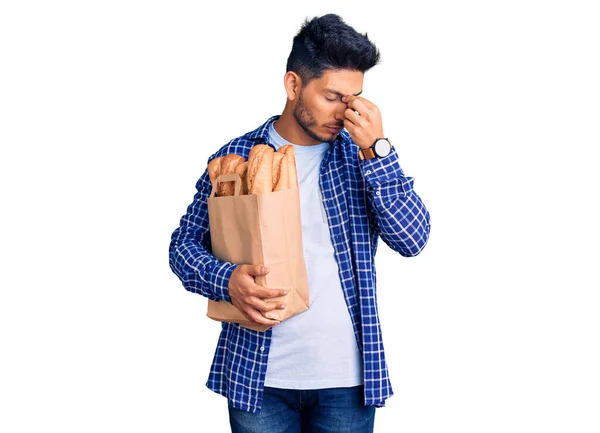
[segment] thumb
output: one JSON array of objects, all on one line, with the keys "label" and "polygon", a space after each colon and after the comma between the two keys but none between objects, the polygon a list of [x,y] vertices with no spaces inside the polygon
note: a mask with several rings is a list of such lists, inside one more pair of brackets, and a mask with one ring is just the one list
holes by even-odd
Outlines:
[{"label": "thumb", "polygon": [[267,274],[270,270],[268,268],[262,265],[246,265],[245,271],[250,275],[254,275],[255,276]]}]

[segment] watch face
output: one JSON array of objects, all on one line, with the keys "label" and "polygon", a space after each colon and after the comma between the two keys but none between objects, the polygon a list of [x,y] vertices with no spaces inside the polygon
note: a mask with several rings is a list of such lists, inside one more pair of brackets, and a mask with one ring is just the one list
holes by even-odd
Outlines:
[{"label": "watch face", "polygon": [[388,155],[391,151],[391,146],[389,142],[387,140],[383,139],[379,139],[375,144],[374,148],[374,152],[380,157],[384,157]]}]

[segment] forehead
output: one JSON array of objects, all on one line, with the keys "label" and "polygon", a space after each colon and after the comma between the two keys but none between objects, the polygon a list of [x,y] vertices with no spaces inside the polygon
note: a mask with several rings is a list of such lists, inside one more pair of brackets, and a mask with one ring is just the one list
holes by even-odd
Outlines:
[{"label": "forehead", "polygon": [[356,94],[362,91],[364,75],[361,71],[341,70],[328,70],[320,78],[312,80],[309,84],[309,86],[313,85],[314,89],[318,91],[334,90],[345,95]]}]

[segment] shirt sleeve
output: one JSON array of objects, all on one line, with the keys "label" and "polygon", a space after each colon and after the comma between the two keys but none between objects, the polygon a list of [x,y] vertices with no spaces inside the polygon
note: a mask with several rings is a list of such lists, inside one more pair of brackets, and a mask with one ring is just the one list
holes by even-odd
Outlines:
[{"label": "shirt sleeve", "polygon": [[192,202],[188,207],[186,214],[181,218],[179,227],[172,234],[169,249],[169,262],[172,270],[179,278],[188,291],[200,294],[212,300],[223,300],[231,302],[228,292],[228,286],[231,275],[237,264],[219,260],[211,254],[211,249],[207,200],[210,194],[212,185],[206,169],[196,184],[197,191]]},{"label": "shirt sleeve", "polygon": [[413,189],[414,179],[405,175],[400,165],[396,148],[392,147],[391,153],[385,157],[359,161],[361,171],[365,180],[370,211],[371,224],[375,227],[384,242],[395,251],[406,257],[415,256],[420,253],[428,241],[430,229],[430,215],[421,199]]}]

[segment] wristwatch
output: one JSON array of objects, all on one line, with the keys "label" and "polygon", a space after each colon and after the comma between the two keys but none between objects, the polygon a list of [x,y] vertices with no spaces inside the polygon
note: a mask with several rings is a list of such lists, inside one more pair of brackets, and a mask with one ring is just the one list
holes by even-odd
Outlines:
[{"label": "wristwatch", "polygon": [[375,157],[382,158],[388,155],[391,151],[392,145],[387,138],[377,138],[373,144],[369,148],[365,149],[360,149],[358,152],[359,158],[362,160],[367,160],[375,158]]}]

